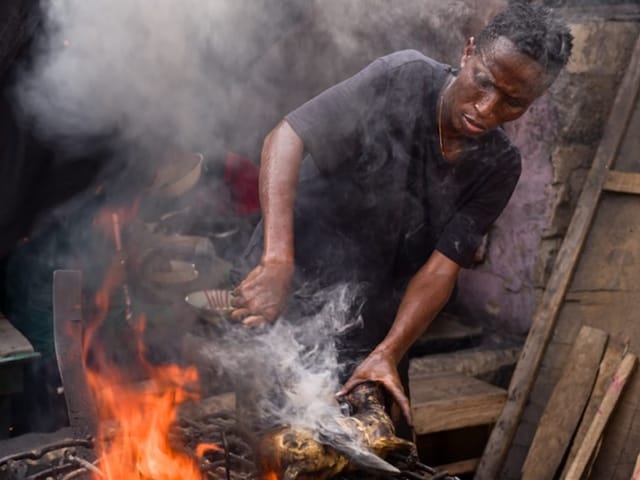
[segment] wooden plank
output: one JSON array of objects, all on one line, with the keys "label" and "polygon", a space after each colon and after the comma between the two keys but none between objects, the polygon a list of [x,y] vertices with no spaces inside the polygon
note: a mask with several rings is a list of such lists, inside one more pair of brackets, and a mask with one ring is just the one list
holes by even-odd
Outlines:
[{"label": "wooden plank", "polygon": [[611,110],[611,114],[578,202],[567,232],[557,256],[552,273],[532,320],[532,324],[519,361],[513,374],[505,407],[491,434],[475,476],[475,480],[495,480],[499,474],[532,388],[545,350],[550,338],[564,297],[593,219],[608,172],[618,151],[636,102],[640,85],[640,36],[635,45],[633,53]]},{"label": "wooden plank", "polygon": [[614,374],[623,357],[625,347],[611,340],[608,344],[599,368],[598,375],[590,398],[572,444],[561,478],[565,478],[569,467],[573,461],[579,448],[583,441],[588,429],[592,422]]},{"label": "wooden plank", "polygon": [[480,460],[480,458],[471,458],[473,459],[468,459],[435,467],[436,471],[441,472],[446,472],[452,476],[468,473],[475,471]]},{"label": "wooden plank", "polygon": [[522,471],[522,480],[533,480],[547,478],[553,478],[562,460],[577,427],[592,390],[609,335],[601,330],[585,326],[580,331],[561,375],[545,408]]},{"label": "wooden plank", "polygon": [[417,435],[466,427],[492,424],[497,419],[506,398],[506,391],[477,379],[457,374],[438,375],[411,378],[410,387],[415,430]]},{"label": "wooden plank", "polygon": [[638,358],[633,354],[627,353],[620,364],[612,380],[582,443],[573,461],[569,467],[565,479],[568,480],[580,480],[586,470],[603,433],[605,427],[616,405],[622,391],[635,367]]},{"label": "wooden plank", "polygon": [[411,359],[409,373],[410,377],[414,377],[445,373],[456,373],[474,377],[490,374],[504,367],[515,366],[520,352],[520,347],[511,347],[487,350],[483,348],[468,349],[440,354],[428,355]]},{"label": "wooden plank", "polygon": [[632,194],[640,194],[640,173],[636,173],[615,171],[609,171],[606,181],[603,188],[604,190],[614,192]]},{"label": "wooden plank", "polygon": [[20,332],[0,313],[0,358],[5,357],[9,357],[15,355],[29,353],[33,353],[34,350],[31,344],[24,335]]}]

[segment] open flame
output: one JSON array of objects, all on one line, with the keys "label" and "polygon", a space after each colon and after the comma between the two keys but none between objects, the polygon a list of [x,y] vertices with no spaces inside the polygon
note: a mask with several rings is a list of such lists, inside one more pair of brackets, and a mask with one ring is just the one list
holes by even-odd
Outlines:
[{"label": "open flame", "polygon": [[202,476],[194,459],[185,453],[174,450],[169,441],[169,430],[176,418],[178,406],[188,398],[194,398],[195,394],[186,389],[198,383],[197,371],[192,367],[183,369],[175,365],[154,367],[152,380],[140,386],[133,386],[119,383],[117,370],[108,374],[89,372],[89,383],[95,395],[100,420],[98,436],[100,440],[98,451],[100,462],[100,469],[107,480],[141,479],[148,480],[201,480]]},{"label": "open flame", "polygon": [[[145,360],[145,350],[142,340],[145,322],[142,314],[135,324],[138,357],[148,380],[142,383],[132,384],[124,371],[114,365],[108,360],[104,349],[94,339],[97,330],[107,317],[111,293],[122,287],[124,281],[121,261],[118,255],[114,255],[114,260],[95,299],[96,317],[86,332],[84,346],[84,360],[91,351],[92,369],[87,368],[88,383],[94,395],[98,416],[98,440],[99,470],[104,474],[94,477],[109,480],[137,479],[142,480],[203,480],[195,458],[185,452],[177,451],[169,442],[169,431],[177,416],[179,405],[188,399],[198,399],[198,373],[194,367],[181,367],[177,365],[152,365]],[[114,232],[117,254],[121,250],[118,225]],[[112,212],[102,217],[108,219],[125,217]],[[215,448],[212,444],[197,451]]]}]

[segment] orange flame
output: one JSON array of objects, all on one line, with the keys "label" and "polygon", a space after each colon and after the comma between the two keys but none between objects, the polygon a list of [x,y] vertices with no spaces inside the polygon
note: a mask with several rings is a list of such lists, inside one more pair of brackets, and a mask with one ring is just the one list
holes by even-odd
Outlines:
[{"label": "orange flame", "polygon": [[196,453],[197,457],[203,457],[205,453],[206,453],[213,450],[214,451],[222,451],[222,450],[219,446],[215,444],[206,443],[202,443],[197,446]]},{"label": "orange flame", "polygon": [[[183,368],[177,365],[154,366],[144,359],[144,346],[142,340],[145,320],[142,315],[136,326],[139,359],[148,374],[148,380],[142,384],[132,384],[126,377],[126,372],[121,371],[109,362],[103,348],[91,343],[97,343],[94,338],[98,328],[107,317],[110,301],[110,293],[120,286],[122,279],[122,271],[114,261],[95,300],[97,314],[92,325],[85,331],[84,355],[85,363],[90,350],[96,366],[95,370],[87,369],[88,383],[93,392],[98,412],[98,443],[97,448],[100,460],[99,467],[104,476],[95,476],[95,480],[203,480],[195,459],[186,453],[174,450],[169,439],[169,431],[177,416],[178,406],[186,400],[198,398],[198,374],[194,367]],[[110,218],[106,212],[101,218]]]},{"label": "orange flame", "polygon": [[267,472],[264,476],[264,480],[278,480],[278,477],[276,473],[272,471],[271,472]]},{"label": "orange flame", "polygon": [[187,385],[197,383],[197,372],[193,367],[182,369],[175,365],[156,367],[152,380],[141,387],[119,384],[117,372],[108,375],[89,373],[89,380],[96,397],[100,421],[98,438],[103,442],[98,446],[100,461],[100,468],[108,480],[138,479],[143,480],[201,480],[202,476],[193,458],[184,453],[175,451],[169,443],[169,430],[176,418],[178,404],[195,395],[184,389]]}]

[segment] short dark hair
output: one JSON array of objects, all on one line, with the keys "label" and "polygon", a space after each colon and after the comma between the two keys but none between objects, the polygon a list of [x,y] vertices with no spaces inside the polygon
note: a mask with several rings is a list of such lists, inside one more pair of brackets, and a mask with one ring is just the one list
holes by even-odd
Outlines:
[{"label": "short dark hair", "polygon": [[500,37],[505,37],[513,43],[518,51],[531,57],[541,65],[549,75],[555,77],[568,61],[572,49],[573,37],[566,23],[549,8],[541,5],[532,5],[522,0],[510,1],[506,9],[497,14],[476,38],[476,44],[481,48],[489,45]]}]

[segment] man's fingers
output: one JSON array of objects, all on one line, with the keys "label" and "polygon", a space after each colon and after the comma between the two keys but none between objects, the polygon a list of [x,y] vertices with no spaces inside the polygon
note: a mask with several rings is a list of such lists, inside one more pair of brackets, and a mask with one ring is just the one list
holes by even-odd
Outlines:
[{"label": "man's fingers", "polygon": [[231,316],[232,320],[239,321],[243,320],[243,319],[251,314],[251,311],[247,308],[236,308],[238,309],[234,309],[231,313]]},{"label": "man's fingers", "polygon": [[252,315],[245,318],[242,322],[242,324],[246,326],[256,326],[261,325],[267,323],[266,319],[261,315]]},{"label": "man's fingers", "polygon": [[407,397],[402,388],[394,384],[385,384],[385,386],[401,409],[405,418],[410,426],[413,427],[413,418],[410,403]]},{"label": "man's fingers", "polygon": [[246,301],[244,297],[240,295],[231,295],[230,298],[230,303],[232,307],[237,308],[246,307]]},{"label": "man's fingers", "polygon": [[352,378],[345,383],[340,391],[336,393],[336,396],[339,397],[347,395],[354,387],[361,383],[363,383],[367,380]]}]

